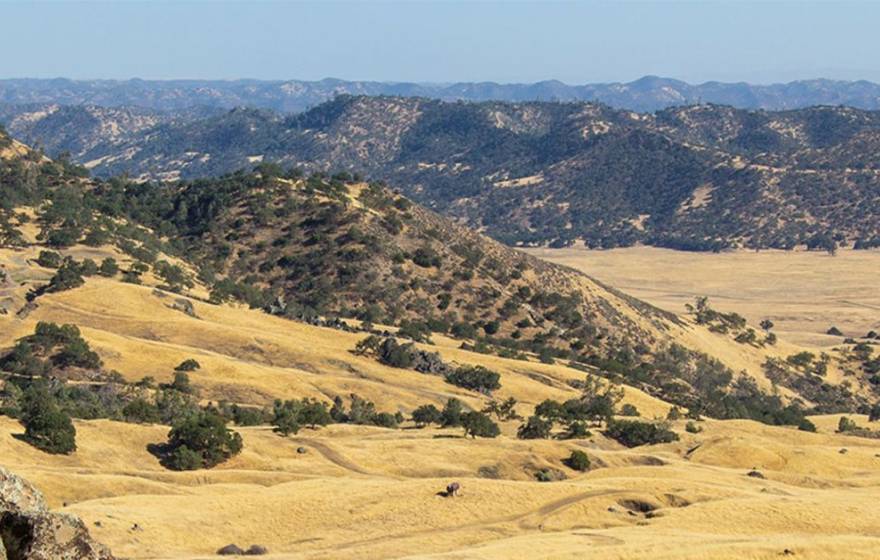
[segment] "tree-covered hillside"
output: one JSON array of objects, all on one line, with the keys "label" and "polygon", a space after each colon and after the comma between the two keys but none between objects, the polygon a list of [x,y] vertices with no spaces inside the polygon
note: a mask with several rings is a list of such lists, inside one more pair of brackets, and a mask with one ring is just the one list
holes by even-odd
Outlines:
[{"label": "tree-covered hillside", "polygon": [[[169,180],[216,176],[266,160],[322,173],[343,169],[399,186],[409,198],[509,244],[546,244],[561,246],[580,240],[597,247],[625,246],[640,243],[691,250],[716,250],[729,247],[789,249],[798,246],[832,251],[839,246],[872,247],[880,245],[880,170],[872,155],[880,151],[880,113],[837,107],[819,107],[777,113],[746,111],[721,106],[703,105],[669,109],[655,114],[642,114],[585,103],[452,103],[416,98],[342,96],[299,115],[288,116],[244,108],[200,118],[170,118],[144,129],[108,114],[55,111],[50,117],[56,126],[43,129],[69,135],[72,125],[64,126],[64,115],[87,122],[88,150],[72,153],[75,161],[89,164],[97,175]],[[128,130],[102,141],[97,136],[103,130]]]}]

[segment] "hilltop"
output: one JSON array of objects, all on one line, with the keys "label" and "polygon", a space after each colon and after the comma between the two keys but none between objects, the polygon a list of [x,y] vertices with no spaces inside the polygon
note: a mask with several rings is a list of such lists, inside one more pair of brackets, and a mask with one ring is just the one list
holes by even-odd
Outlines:
[{"label": "hilltop", "polygon": [[572,86],[553,79],[534,83],[502,84],[491,82],[465,82],[446,84],[355,81],[330,78],[318,81],[291,80],[277,81],[243,80],[126,80],[12,79],[0,80],[0,103],[24,104],[39,103],[111,107],[134,106],[161,111],[171,111],[201,106],[221,108],[248,106],[284,112],[301,112],[341,94],[359,95],[416,96],[452,101],[593,101],[628,110],[650,111],[703,102],[725,104],[745,109],[785,110],[817,105],[846,105],[872,110],[880,109],[880,85],[865,81],[846,81],[819,79],[765,85],[715,82],[692,84],[679,80],[655,76],[646,76],[627,83],[597,83]]},{"label": "hilltop", "polygon": [[[74,161],[85,163],[99,176],[124,174],[141,179],[175,180],[214,176],[265,161],[299,166],[308,171],[347,171],[392,184],[413,200],[507,244],[564,246],[576,243],[605,248],[643,244],[689,250],[721,250],[729,247],[833,250],[838,247],[870,248],[880,244],[878,205],[878,171],[865,154],[877,152],[880,130],[878,113],[842,107],[818,107],[773,113],[710,105],[671,108],[652,115],[585,103],[453,103],[415,98],[341,96],[300,115],[284,116],[267,111],[243,109],[192,119],[173,119],[146,129],[134,127],[103,142],[92,132],[83,132],[90,147],[72,153]],[[46,117],[18,115],[16,129],[28,138],[63,137],[47,131],[64,127],[57,111]],[[126,129],[126,125],[108,115],[104,128]],[[38,123],[51,119],[59,122],[37,134]]]}]

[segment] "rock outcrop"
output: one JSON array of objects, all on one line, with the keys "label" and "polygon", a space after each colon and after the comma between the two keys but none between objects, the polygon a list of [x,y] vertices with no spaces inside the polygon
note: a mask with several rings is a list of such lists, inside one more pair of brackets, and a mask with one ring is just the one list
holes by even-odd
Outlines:
[{"label": "rock outcrop", "polygon": [[0,466],[0,560],[116,560],[107,548],[93,540],[83,522],[75,516],[50,512],[39,490],[23,479]]}]

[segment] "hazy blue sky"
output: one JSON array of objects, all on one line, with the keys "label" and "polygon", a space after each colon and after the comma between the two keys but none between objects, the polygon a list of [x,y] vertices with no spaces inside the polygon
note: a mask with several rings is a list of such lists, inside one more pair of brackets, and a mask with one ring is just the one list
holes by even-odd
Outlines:
[{"label": "hazy blue sky", "polygon": [[130,2],[0,2],[0,31],[4,54],[0,61],[0,77],[145,78],[206,78],[317,79],[329,77],[391,81],[533,81],[555,78],[570,83],[631,80],[649,73],[697,82],[709,80],[767,82],[817,77],[880,80],[880,2],[668,2],[428,2],[415,0],[396,2]]}]

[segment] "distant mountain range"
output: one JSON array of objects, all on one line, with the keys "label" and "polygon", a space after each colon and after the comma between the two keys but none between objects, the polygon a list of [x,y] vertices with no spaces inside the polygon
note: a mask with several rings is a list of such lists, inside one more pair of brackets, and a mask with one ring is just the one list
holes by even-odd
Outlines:
[{"label": "distant mountain range", "polygon": [[0,80],[0,103],[24,104],[33,103],[75,105],[85,104],[107,107],[133,106],[162,111],[172,111],[202,106],[228,109],[241,106],[268,109],[284,113],[301,112],[341,94],[357,95],[422,97],[451,101],[596,101],[618,108],[640,111],[653,111],[670,107],[705,102],[749,109],[783,110],[818,105],[843,105],[866,109],[880,109],[880,85],[865,81],[839,81],[819,79],[767,85],[713,82],[690,84],[675,79],[647,76],[628,83],[569,85],[553,80],[527,84],[501,84],[490,82],[442,84],[357,81],[326,79],[319,81],[191,80],[150,81],[137,79],[125,80],[14,79]]},{"label": "distant mountain range", "polygon": [[270,162],[316,171],[360,173],[373,180],[385,180],[416,201],[509,244],[567,244],[580,240],[600,248],[640,243],[693,250],[808,246],[829,250],[839,246],[880,247],[880,113],[844,107],[817,107],[779,112],[751,111],[706,104],[641,113],[591,103],[509,102],[460,103],[408,97],[339,96],[304,113],[289,115],[260,109],[194,110],[166,113],[137,108],[42,105],[0,107],[0,119],[19,140],[42,145],[53,157],[65,151],[100,177],[124,174],[143,180],[198,179]]}]

